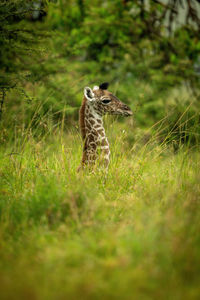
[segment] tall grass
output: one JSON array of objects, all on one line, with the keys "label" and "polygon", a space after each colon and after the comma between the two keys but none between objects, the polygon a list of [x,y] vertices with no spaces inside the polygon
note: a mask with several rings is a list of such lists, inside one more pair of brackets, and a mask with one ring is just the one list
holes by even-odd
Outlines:
[{"label": "tall grass", "polygon": [[[87,171],[80,173],[75,172],[81,160],[81,140],[76,128],[65,128],[65,112],[57,124],[53,122],[52,115],[47,113],[40,121],[33,116],[28,126],[18,125],[12,133],[1,132],[2,144],[0,148],[0,236],[1,243],[0,254],[0,281],[1,299],[177,299],[198,299],[200,291],[199,285],[200,269],[200,214],[199,205],[200,157],[198,144],[184,143],[180,133],[186,121],[181,118],[174,128],[166,125],[166,116],[149,129],[139,129],[130,118],[124,123],[113,120],[105,120],[111,149],[111,162],[107,175],[102,169],[92,173]],[[178,147],[175,152],[173,144],[174,134],[178,132],[175,142]],[[35,111],[36,114],[41,107],[39,104]]]}]

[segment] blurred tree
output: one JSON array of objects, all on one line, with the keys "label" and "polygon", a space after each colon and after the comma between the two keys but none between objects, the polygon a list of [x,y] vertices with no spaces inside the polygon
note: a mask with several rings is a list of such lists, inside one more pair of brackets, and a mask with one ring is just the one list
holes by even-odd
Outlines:
[{"label": "blurred tree", "polygon": [[[38,6],[36,1],[9,0],[0,2],[0,77],[0,87],[1,91],[0,110],[0,117],[1,115],[6,91],[13,88],[18,88],[28,81],[35,81],[39,74],[37,69],[37,65],[43,54],[41,47],[41,40],[46,37],[46,33],[38,30],[36,26],[31,25],[27,20],[31,20],[35,19],[34,15],[37,11],[39,17],[45,13],[43,5]],[[28,97],[23,89],[22,91],[26,97]]]},{"label": "blurred tree", "polygon": [[199,82],[199,75],[196,71],[194,66],[198,64],[200,45],[199,37],[200,27],[200,19],[198,15],[199,9],[199,1],[195,0],[189,0],[185,1],[179,0],[160,1],[156,0],[142,0],[132,1],[128,0],[102,1],[81,1],[69,0],[71,1],[62,0],[50,6],[48,14],[48,23],[50,27],[65,32],[65,36],[63,41],[66,57],[75,57],[82,60],[97,61],[102,72],[115,68],[119,70],[121,65],[125,66],[126,71],[138,77],[149,80],[154,80],[161,89],[181,83],[183,79],[188,81],[191,86],[196,86]]},{"label": "blurred tree", "polygon": [[[36,82],[43,81],[44,85],[40,90],[41,99],[45,98],[49,90],[55,90],[49,96],[44,105],[46,111],[54,106],[54,112],[61,111],[66,104],[70,108],[78,106],[80,95],[78,95],[81,86],[86,82],[94,80],[111,79],[116,82],[120,80],[135,85],[139,82],[150,84],[155,93],[151,93],[142,101],[151,102],[153,109],[149,112],[154,120],[162,117],[153,100],[155,96],[159,98],[170,87],[185,83],[191,87],[198,97],[200,61],[200,43],[199,39],[200,25],[199,17],[200,5],[198,0],[113,0],[109,1],[91,0],[62,0],[56,1],[39,0],[35,1],[9,0],[0,2],[0,115],[1,113],[6,91],[13,88],[20,90],[26,98],[30,100],[24,88],[27,82]],[[128,98],[127,88],[122,87],[121,92]],[[82,80],[81,84],[74,83],[74,76]],[[34,21],[42,18],[42,23]],[[62,76],[58,76],[62,71]],[[134,90],[138,89],[134,85]]]}]

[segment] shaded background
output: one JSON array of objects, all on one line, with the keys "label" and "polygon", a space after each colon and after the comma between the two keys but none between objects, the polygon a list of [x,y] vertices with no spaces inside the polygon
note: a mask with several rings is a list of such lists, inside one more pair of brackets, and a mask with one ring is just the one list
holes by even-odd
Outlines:
[{"label": "shaded background", "polygon": [[[200,42],[199,38],[200,20],[199,15],[200,9],[199,0],[188,1],[184,0],[154,1],[149,0],[127,1],[120,0],[110,1],[71,0],[67,1],[3,1],[0,5],[0,17],[1,21],[0,36],[0,83],[1,97],[0,104],[1,128],[11,128],[22,123],[26,126],[35,113],[35,108],[38,102],[42,103],[42,108],[39,115],[34,118],[37,123],[39,119],[45,120],[45,116],[51,115],[53,122],[57,123],[65,113],[65,126],[77,125],[78,111],[82,98],[84,85],[96,85],[104,81],[111,82],[110,90],[117,94],[120,99],[130,105],[135,113],[135,119],[138,127],[148,127],[168,114],[167,120],[170,130],[175,126],[173,141],[178,133],[176,129],[178,120],[189,105],[189,111],[184,115],[185,120],[192,118],[187,124],[188,128],[199,124],[198,116],[194,117],[199,110],[200,58]],[[181,128],[184,141],[188,139],[188,134]],[[196,135],[190,137],[190,141],[197,139]]]}]

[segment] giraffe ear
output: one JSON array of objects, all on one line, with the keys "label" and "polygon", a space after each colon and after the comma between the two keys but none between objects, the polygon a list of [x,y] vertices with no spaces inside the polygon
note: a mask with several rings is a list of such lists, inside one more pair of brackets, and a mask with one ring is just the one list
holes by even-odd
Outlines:
[{"label": "giraffe ear", "polygon": [[84,95],[88,101],[92,101],[90,102],[94,101],[94,94],[91,89],[90,87],[85,87],[84,90]]}]

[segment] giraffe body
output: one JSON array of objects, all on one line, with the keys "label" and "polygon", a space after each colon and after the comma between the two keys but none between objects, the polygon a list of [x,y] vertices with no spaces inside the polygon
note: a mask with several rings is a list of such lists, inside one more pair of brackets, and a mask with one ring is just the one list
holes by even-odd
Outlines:
[{"label": "giraffe body", "polygon": [[83,149],[83,154],[81,164],[79,170],[86,165],[93,166],[97,159],[101,162],[103,162],[104,167],[108,167],[109,163],[110,152],[108,140],[106,136],[105,131],[103,124],[103,117],[106,113],[111,114],[115,114],[127,116],[132,115],[132,113],[129,107],[123,103],[116,97],[107,90],[108,84],[104,83],[99,86],[100,87],[95,86],[92,91],[88,86],[84,90],[84,96],[81,108],[79,114],[79,120],[81,133],[84,144]]}]

